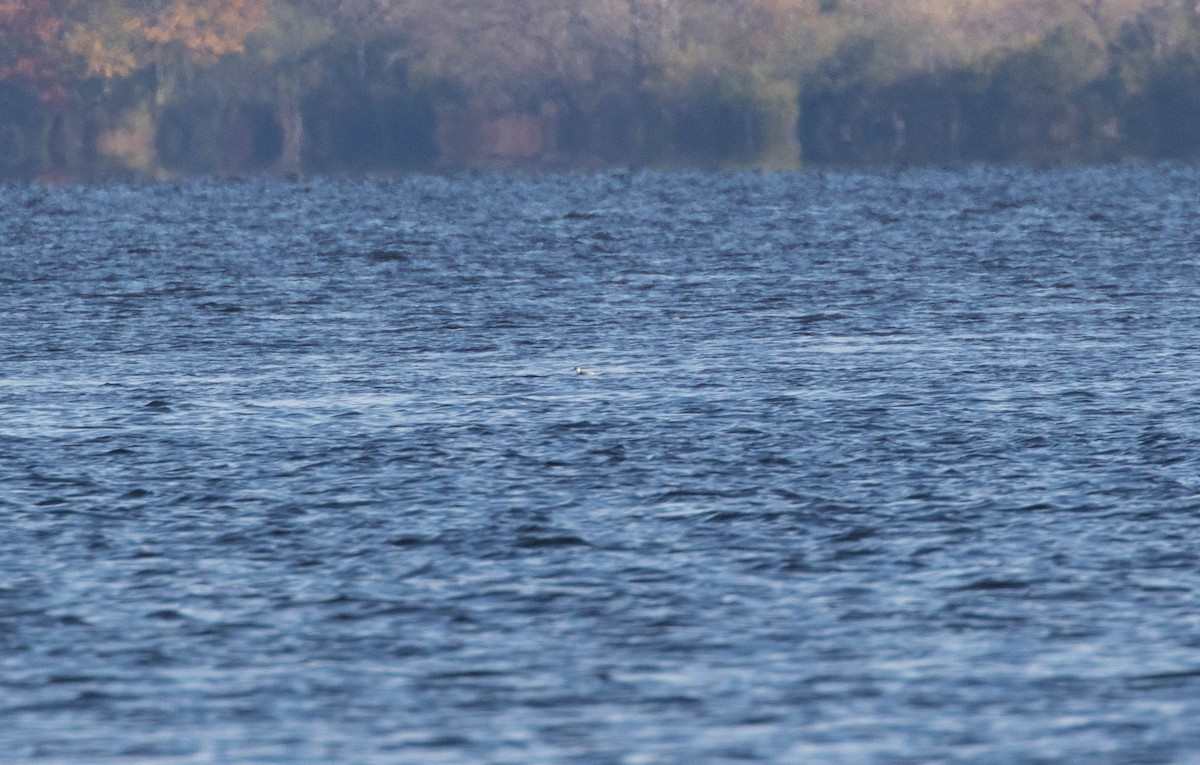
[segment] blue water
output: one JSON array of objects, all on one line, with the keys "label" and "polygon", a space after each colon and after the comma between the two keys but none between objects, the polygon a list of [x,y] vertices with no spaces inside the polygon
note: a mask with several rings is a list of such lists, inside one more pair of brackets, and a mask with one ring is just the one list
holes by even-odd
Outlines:
[{"label": "blue water", "polygon": [[71,188],[0,187],[0,762],[27,764],[374,763],[1200,763],[1200,168],[1155,166],[1072,170],[972,169],[859,174],[751,173],[418,177],[390,181],[202,182]]}]

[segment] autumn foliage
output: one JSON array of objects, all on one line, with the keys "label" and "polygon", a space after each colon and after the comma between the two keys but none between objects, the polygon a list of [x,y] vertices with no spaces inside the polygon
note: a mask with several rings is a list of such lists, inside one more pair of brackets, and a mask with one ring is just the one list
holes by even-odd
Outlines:
[{"label": "autumn foliage", "polygon": [[0,79],[25,83],[37,88],[49,100],[59,100],[65,97],[64,81],[67,74],[64,70],[65,60],[61,34],[70,4],[67,0],[0,0]]},{"label": "autumn foliage", "polygon": [[[74,118],[74,156],[89,156],[80,135],[101,133],[140,157],[139,168],[161,165],[166,157],[217,157],[195,165],[237,168],[247,154],[280,152],[280,167],[333,167],[353,156],[355,162],[484,161],[507,156],[557,161],[690,162],[700,160],[794,163],[798,157],[882,160],[929,156],[964,158],[1013,155],[1036,143],[1043,153],[1090,157],[1101,144],[1110,152],[1151,152],[1191,141],[1156,126],[1159,114],[1200,88],[1200,25],[1197,3],[1181,0],[0,0],[0,87],[33,95],[50,114]],[[29,131],[10,117],[0,135]],[[283,148],[232,150],[242,144]],[[43,140],[23,136],[25,147]]]},{"label": "autumn foliage", "polygon": [[153,46],[178,46],[199,60],[212,61],[223,55],[243,52],[246,36],[267,18],[267,8],[264,0],[208,0],[202,3],[191,0],[169,0],[132,13],[122,24],[123,31],[142,39]]}]

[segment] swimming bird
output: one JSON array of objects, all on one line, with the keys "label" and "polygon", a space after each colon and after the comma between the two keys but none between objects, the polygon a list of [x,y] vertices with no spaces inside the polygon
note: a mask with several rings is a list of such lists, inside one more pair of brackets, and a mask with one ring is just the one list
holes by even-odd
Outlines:
[{"label": "swimming bird", "polygon": [[585,369],[578,365],[574,367],[574,371],[577,375],[590,376],[601,374],[597,371],[593,370]]}]

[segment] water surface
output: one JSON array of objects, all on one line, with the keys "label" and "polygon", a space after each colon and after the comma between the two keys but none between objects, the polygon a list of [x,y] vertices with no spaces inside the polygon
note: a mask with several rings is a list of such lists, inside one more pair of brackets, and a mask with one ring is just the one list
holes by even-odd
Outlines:
[{"label": "water surface", "polygon": [[1200,168],[1158,166],[1057,171],[975,169],[868,174],[604,174],[0,189],[0,760],[9,763],[415,763],[1195,763],[1200,749],[1200,377]]}]

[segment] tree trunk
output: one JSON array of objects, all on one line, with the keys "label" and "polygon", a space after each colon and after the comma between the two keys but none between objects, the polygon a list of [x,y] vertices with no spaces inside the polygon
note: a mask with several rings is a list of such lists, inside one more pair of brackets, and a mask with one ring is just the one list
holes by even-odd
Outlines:
[{"label": "tree trunk", "polygon": [[276,164],[276,171],[287,174],[299,173],[302,167],[303,118],[300,106],[300,86],[298,77],[293,74],[285,73],[280,75],[277,84],[278,95],[277,102],[278,117],[283,136],[283,143],[280,157]]}]

